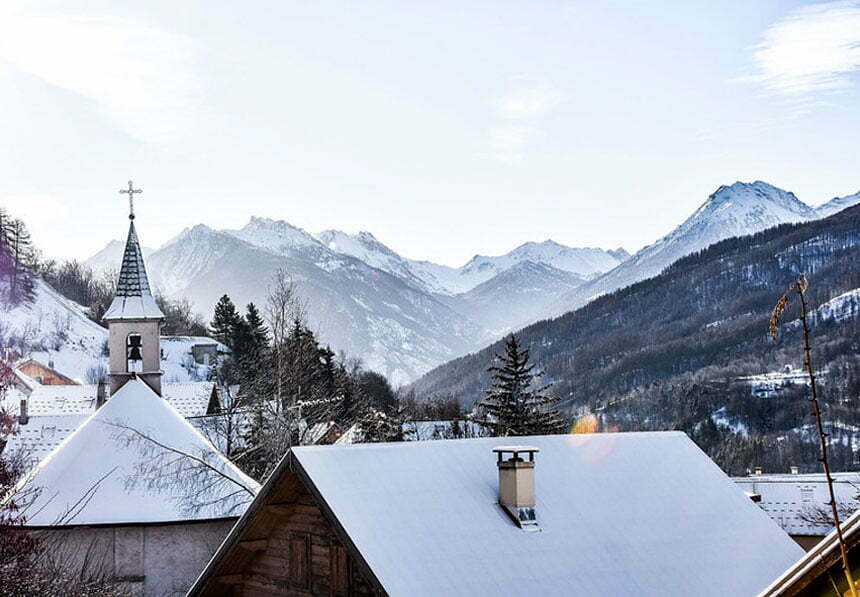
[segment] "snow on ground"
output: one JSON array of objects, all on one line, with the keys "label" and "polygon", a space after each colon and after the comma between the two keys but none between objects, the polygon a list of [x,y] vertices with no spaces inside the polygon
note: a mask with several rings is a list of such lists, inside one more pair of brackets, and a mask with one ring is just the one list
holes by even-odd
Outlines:
[{"label": "snow on ground", "polygon": [[[82,383],[91,383],[97,381],[93,376],[99,371],[106,371],[108,366],[107,351],[108,330],[89,319],[84,308],[59,294],[41,279],[36,281],[35,301],[29,305],[20,305],[8,310],[0,310],[0,344],[7,345],[24,357],[32,358],[46,365],[53,363],[53,368],[70,378]],[[197,344],[215,344],[219,353],[228,352],[227,347],[210,338],[194,337],[164,337],[161,342],[162,354],[162,367],[165,381],[198,381],[208,379],[210,365],[194,363],[191,353],[191,347]]]},{"label": "snow on ground", "polygon": [[747,438],[749,435],[749,431],[747,425],[740,421],[733,421],[727,416],[725,406],[712,413],[711,417],[712,421],[719,427],[726,427],[733,432]]},{"label": "snow on ground", "polygon": [[[738,381],[746,383],[750,386],[752,394],[758,397],[765,398],[771,398],[776,396],[783,389],[795,385],[808,385],[809,382],[806,370],[794,368],[790,365],[786,365],[781,371],[768,372],[763,374],[739,377]],[[820,373],[823,375],[826,371]]]},{"label": "snow on ground", "polygon": [[8,310],[0,310],[0,337],[14,349],[26,357],[30,357],[45,364],[53,363],[53,368],[72,379],[84,381],[88,370],[107,366],[107,330],[89,319],[83,307],[65,298],[41,280],[36,280],[35,299],[32,305],[20,305]]}]

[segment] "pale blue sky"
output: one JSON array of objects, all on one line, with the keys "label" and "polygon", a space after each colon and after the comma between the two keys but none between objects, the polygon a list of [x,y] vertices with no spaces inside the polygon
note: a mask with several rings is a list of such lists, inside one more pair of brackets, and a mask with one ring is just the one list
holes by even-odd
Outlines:
[{"label": "pale blue sky", "polygon": [[672,229],[722,183],[761,179],[793,191],[809,204],[860,191],[860,2],[570,2],[528,1],[158,2],[140,3],[78,2],[2,3],[0,21],[0,202],[29,221],[36,241],[52,256],[85,257],[124,233],[126,205],[117,191],[131,177],[145,189],[137,210],[144,244],[156,246],[194,223],[239,228],[251,214],[284,219],[312,231],[328,228],[369,231],[405,255],[459,266],[475,253],[500,254],[525,241],[551,238],[570,245],[639,248]]}]

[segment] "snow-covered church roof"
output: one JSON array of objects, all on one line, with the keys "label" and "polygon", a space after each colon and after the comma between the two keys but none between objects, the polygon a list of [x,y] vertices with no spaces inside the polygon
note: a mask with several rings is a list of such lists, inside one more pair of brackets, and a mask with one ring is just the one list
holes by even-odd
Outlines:
[{"label": "snow-covered church roof", "polygon": [[131,379],[113,397],[29,473],[19,486],[19,500],[27,505],[22,512],[28,526],[47,526],[152,523],[229,518],[241,515],[259,486],[222,455],[170,404],[156,394],[140,379]]},{"label": "snow-covered church roof", "polygon": [[133,219],[130,223],[128,236],[121,267],[115,297],[103,318],[106,321],[124,319],[163,319],[164,315],[157,305],[152,295]]}]

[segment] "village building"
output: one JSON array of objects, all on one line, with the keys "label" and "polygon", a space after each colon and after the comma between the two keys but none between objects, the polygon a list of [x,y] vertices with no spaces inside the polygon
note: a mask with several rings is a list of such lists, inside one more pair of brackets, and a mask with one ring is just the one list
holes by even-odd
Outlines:
[{"label": "village building", "polygon": [[[84,386],[68,386],[79,392],[63,404],[63,414],[35,414],[21,427],[26,435],[33,424],[66,424],[55,436],[70,432],[17,484],[15,498],[22,506],[23,528],[38,533],[59,560],[74,570],[102,574],[127,586],[133,594],[158,597],[184,593],[260,487],[230,462],[185,418],[190,413],[208,409],[213,394],[175,393],[173,403],[163,397],[167,384],[161,383],[159,329],[163,317],[151,294],[132,217],[116,297],[105,317],[109,326],[110,361],[109,388],[90,396]],[[28,399],[35,410],[42,408],[36,388]],[[48,396],[46,410],[57,407]]]},{"label": "village building", "polygon": [[[759,593],[759,597],[851,597],[849,586],[842,567],[841,551],[836,532],[832,530],[825,538],[818,543],[801,558],[776,578],[766,589]],[[860,586],[857,582],[860,578],[860,510],[842,522],[842,533],[848,549],[848,558],[853,577],[857,586],[857,594],[860,595]]]},{"label": "village building", "polygon": [[631,595],[702,596],[755,595],[804,552],[681,432],[656,432],[523,437],[524,446],[504,446],[500,437],[400,443],[295,447],[285,456],[188,593],[197,597],[400,595]]},{"label": "village building", "polygon": [[[833,527],[830,522],[829,491],[824,473],[800,474],[794,466],[791,474],[765,474],[759,469],[747,476],[733,478],[736,484],[752,499],[787,533],[805,550],[810,550],[832,531]],[[860,472],[831,473],[837,503],[842,511],[852,512],[860,506]]]},{"label": "village building", "polygon": [[41,385],[52,386],[64,386],[77,385],[77,382],[64,375],[53,368],[53,362],[46,365],[32,358],[28,358],[14,364],[16,369]]}]

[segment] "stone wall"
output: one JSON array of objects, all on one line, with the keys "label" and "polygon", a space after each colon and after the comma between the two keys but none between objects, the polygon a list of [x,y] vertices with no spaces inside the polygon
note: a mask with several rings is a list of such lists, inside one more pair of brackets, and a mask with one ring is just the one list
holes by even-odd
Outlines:
[{"label": "stone wall", "polygon": [[103,574],[121,581],[136,595],[147,597],[169,597],[183,595],[198,576],[236,521],[234,518],[212,521],[149,525],[76,527],[40,531],[40,535],[58,559],[76,571],[84,569],[91,573]]}]

